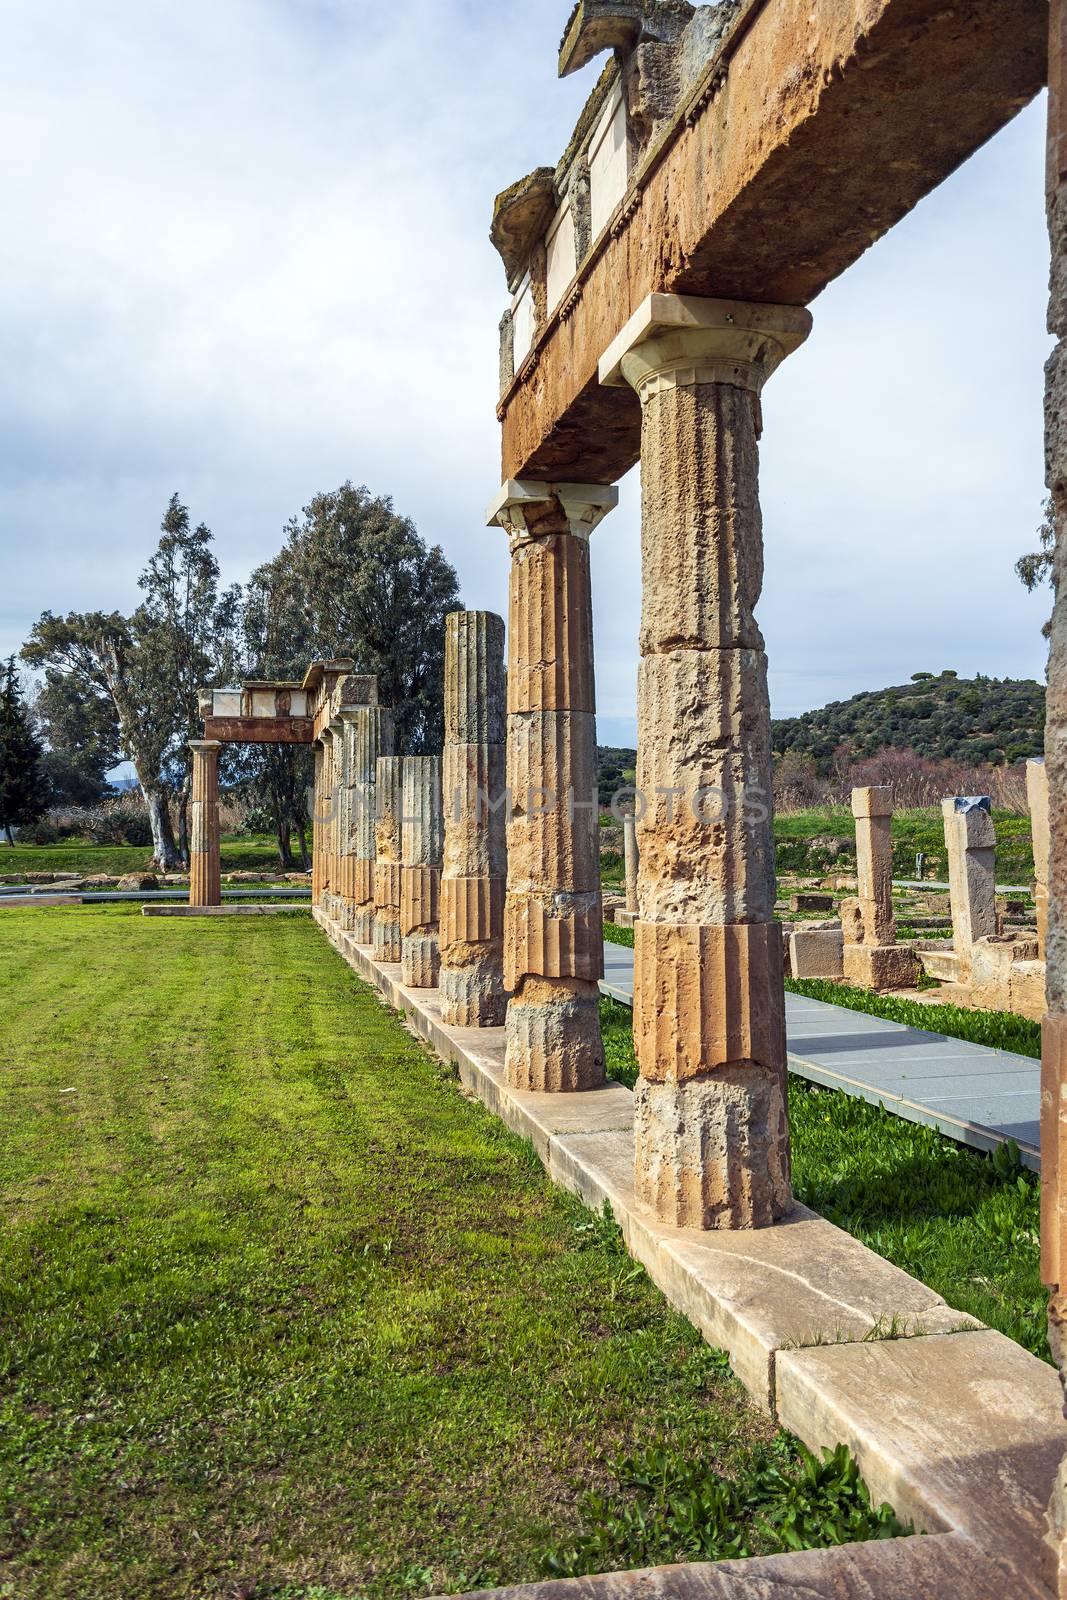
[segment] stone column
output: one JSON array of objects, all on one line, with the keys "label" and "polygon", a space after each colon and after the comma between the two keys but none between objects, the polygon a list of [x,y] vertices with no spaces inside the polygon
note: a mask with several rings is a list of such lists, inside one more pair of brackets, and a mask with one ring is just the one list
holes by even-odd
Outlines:
[{"label": "stone column", "polygon": [[669,1224],[702,1229],[758,1227],[773,1222],[792,1207],[787,1109],[782,934],[774,919],[775,883],[767,661],[753,611],[763,583],[763,543],[758,491],[759,394],[766,377],[808,335],[811,319],[803,309],[653,294],[600,362],[602,382],[634,387],[642,406],[642,603],[638,692],[638,788],[645,805],[638,823],[640,915],[635,925],[635,1042],[640,1074],[635,1093],[635,1188],[639,1203]]},{"label": "stone column", "polygon": [[445,664],[443,781],[444,793],[444,851],[440,914],[440,987],[443,1022],[456,1027],[496,1027],[504,1024],[507,1000],[503,977],[503,924],[507,861],[505,837],[505,720],[504,623],[500,617],[482,610],[449,613],[445,625]]},{"label": "stone column", "polygon": [[391,755],[393,748],[393,723],[391,711],[371,703],[342,708],[340,715],[345,726],[346,780],[348,793],[346,838],[349,854],[348,877],[350,904],[346,926],[360,945],[372,945],[374,935],[376,792],[376,766],[379,755]]},{"label": "stone column", "polygon": [[508,531],[510,551],[507,773],[511,799],[504,946],[504,981],[511,994],[506,1017],[506,1074],[509,1085],[526,1090],[558,1092],[591,1089],[604,1082],[598,982],[603,973],[603,915],[600,882],[589,534],[617,501],[617,490],[603,486],[522,481],[506,483],[489,514]]},{"label": "stone column", "polygon": [[625,814],[623,820],[625,892],[627,913],[636,914],[639,906],[638,890],[639,850],[637,839],[636,819],[633,815]]},{"label": "stone column", "polygon": [[1032,842],[1035,867],[1034,895],[1040,960],[1046,959],[1046,945],[1048,909],[1049,848],[1050,844],[1048,776],[1044,757],[1028,759],[1026,770],[1028,803],[1031,819]]},{"label": "stone column", "polygon": [[373,959],[385,963],[400,963],[402,954],[400,927],[402,842],[402,758],[395,756],[378,757],[376,767],[375,884],[373,942]]},{"label": "stone column", "polygon": [[853,788],[851,800],[855,821],[858,898],[841,901],[843,933],[843,976],[851,983],[877,990],[904,987],[917,981],[919,960],[910,948],[897,945],[892,896],[892,789],[888,786]]},{"label": "stone column", "polygon": [[189,905],[194,906],[216,906],[221,904],[221,879],[218,770],[220,741],[190,741],[192,757],[192,777],[190,807],[190,886]]},{"label": "stone column", "polygon": [[331,777],[329,838],[330,844],[328,900],[328,914],[338,925],[343,925],[345,886],[345,856],[343,838],[346,815],[346,780],[344,764],[344,723],[338,711],[332,716],[329,726],[330,741]]},{"label": "stone column", "polygon": [[435,988],[438,980],[439,962],[438,920],[443,833],[439,758],[432,756],[404,757],[402,776],[402,861],[400,918],[402,982],[412,988]]},{"label": "stone column", "polygon": [[323,880],[324,812],[323,792],[325,780],[325,753],[322,740],[315,740],[313,751],[314,770],[313,789],[312,842],[312,903],[316,908],[321,906]]},{"label": "stone column", "polygon": [[957,957],[957,979],[966,983],[970,975],[972,949],[976,941],[996,934],[995,885],[995,835],[989,797],[955,797],[944,798],[942,804],[947,855],[954,951]]},{"label": "stone column", "polygon": [[[1046,953],[1046,1010],[1042,1032],[1041,1146],[1042,1151],[1041,1222],[1042,1277],[1049,1290],[1049,1341],[1062,1378],[1067,1379],[1067,478],[1067,0],[1052,0],[1050,11],[1047,198],[1051,253],[1051,294],[1048,325],[1056,343],[1046,367],[1046,482],[1053,500],[1056,534],[1054,575],[1056,596],[1052,620],[1046,704],[1045,760],[1049,826]],[[1050,1505],[1045,1574],[1058,1600],[1067,1600],[1067,1462],[1061,1469]]]}]

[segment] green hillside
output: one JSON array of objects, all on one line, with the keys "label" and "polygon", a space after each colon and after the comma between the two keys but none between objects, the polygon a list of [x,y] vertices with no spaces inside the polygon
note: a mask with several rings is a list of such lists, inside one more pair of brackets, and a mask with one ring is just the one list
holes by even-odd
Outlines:
[{"label": "green hillside", "polygon": [[854,760],[868,757],[887,747],[911,750],[928,759],[955,759],[976,764],[1013,762],[1042,752],[1046,690],[1036,681],[986,678],[963,679],[949,670],[937,675],[917,672],[907,684],[876,691],[868,691],[793,718],[772,721],[772,747],[779,754],[792,751],[812,756],[819,764],[827,763],[841,744],[850,744]]}]

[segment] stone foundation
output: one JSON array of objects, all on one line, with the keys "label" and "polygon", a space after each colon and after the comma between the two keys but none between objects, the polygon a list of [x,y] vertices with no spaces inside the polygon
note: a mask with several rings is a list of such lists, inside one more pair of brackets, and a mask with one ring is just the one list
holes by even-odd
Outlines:
[{"label": "stone foundation", "polygon": [[749,1229],[767,1226],[788,1214],[792,1207],[789,1142],[784,1073],[769,1070],[753,1062],[740,1062],[687,1082],[654,1083],[639,1077],[634,1098],[635,1198],[660,1220],[678,1227],[701,1229]]},{"label": "stone foundation", "polygon": [[843,970],[846,981],[856,986],[881,991],[913,987],[919,978],[923,966],[916,953],[906,945],[889,945],[885,946],[845,944],[843,948]]}]

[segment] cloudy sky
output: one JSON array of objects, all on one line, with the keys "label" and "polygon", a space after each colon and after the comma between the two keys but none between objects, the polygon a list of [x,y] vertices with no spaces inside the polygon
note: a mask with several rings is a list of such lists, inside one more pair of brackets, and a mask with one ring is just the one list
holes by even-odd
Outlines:
[{"label": "cloudy sky", "polygon": [[[279,546],[282,524],[316,492],[350,478],[392,498],[457,565],[467,605],[505,610],[504,536],[484,529],[484,509],[500,482],[496,327],[505,298],[502,268],[486,237],[493,194],[562,150],[597,68],[558,83],[553,62],[569,0],[55,0],[0,0],[0,547],[0,652],[16,651],[42,609],[129,608],[168,497],[175,489],[213,529],[226,580],[239,579]],[[1027,597],[1012,573],[1015,556],[1032,546],[1042,504],[1041,397],[1047,252],[1042,209],[1042,104],[1034,105],[813,304],[814,335],[774,378],[766,393],[762,476],[768,577],[760,614],[770,653],[773,711],[784,716],[925,670],[1040,677],[1047,596]],[[601,739],[632,743],[639,588],[637,473],[593,541]]]}]

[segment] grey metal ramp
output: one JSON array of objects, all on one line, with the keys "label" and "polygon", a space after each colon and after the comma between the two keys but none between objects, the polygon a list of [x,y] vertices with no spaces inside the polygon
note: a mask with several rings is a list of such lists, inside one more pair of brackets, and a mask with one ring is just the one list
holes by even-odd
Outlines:
[{"label": "grey metal ramp", "polygon": [[[922,1030],[787,992],[786,1017],[789,1069],[802,1078],[884,1106],[905,1119],[932,1126],[958,1141],[988,1152],[1011,1138],[1018,1144],[1023,1162],[1034,1171],[1040,1171],[1040,1063],[1034,1059]],[[603,992],[626,1005],[633,1005],[633,950],[606,941]]]}]

